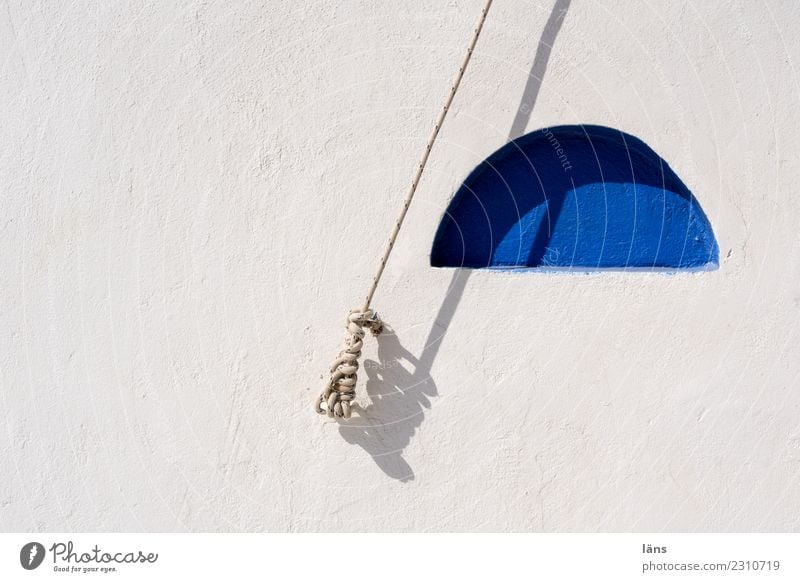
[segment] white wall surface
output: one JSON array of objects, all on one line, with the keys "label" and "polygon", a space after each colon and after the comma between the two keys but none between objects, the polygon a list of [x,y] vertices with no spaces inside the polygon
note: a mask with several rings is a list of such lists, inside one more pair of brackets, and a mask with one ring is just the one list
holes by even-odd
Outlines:
[{"label": "white wall surface", "polygon": [[[800,7],[795,2],[573,1],[559,26],[546,27],[553,1],[497,0],[374,302],[396,334],[368,342],[359,387],[365,417],[341,425],[313,413],[310,405],[343,338],[345,314],[361,301],[413,170],[478,16],[483,0],[296,2],[70,2],[13,0],[0,5],[0,530],[179,531],[456,530],[511,531],[787,531],[800,529],[800,236],[798,75]],[[434,230],[454,190],[476,164],[519,132],[568,122],[613,126],[642,138],[674,168],[701,202],[720,242],[721,267],[711,273],[597,273],[585,275],[438,270],[428,264]],[[538,49],[543,78],[527,83]]]}]

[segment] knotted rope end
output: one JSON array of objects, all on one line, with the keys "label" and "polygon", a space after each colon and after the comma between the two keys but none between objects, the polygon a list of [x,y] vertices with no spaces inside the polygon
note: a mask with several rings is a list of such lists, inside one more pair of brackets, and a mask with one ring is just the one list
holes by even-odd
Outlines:
[{"label": "knotted rope end", "polygon": [[330,369],[331,377],[325,388],[315,401],[315,411],[319,414],[326,414],[330,417],[350,419],[352,403],[355,398],[355,388],[357,380],[357,374],[366,328],[375,336],[379,335],[384,329],[384,325],[377,313],[369,309],[352,309],[347,318],[347,333],[344,344],[338,356],[332,363]]}]

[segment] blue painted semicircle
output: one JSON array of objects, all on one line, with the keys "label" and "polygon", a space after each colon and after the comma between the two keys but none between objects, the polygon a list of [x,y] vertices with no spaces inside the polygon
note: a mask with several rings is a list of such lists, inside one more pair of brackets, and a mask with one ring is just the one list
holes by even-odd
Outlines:
[{"label": "blue painted semicircle", "polygon": [[480,164],[460,186],[438,228],[431,253],[431,265],[438,267],[496,268],[540,268],[588,270],[598,269],[631,270],[712,269],[718,267],[718,246],[710,224],[695,197],[664,160],[642,141],[615,129],[586,125],[554,127],[535,131],[505,145]]}]

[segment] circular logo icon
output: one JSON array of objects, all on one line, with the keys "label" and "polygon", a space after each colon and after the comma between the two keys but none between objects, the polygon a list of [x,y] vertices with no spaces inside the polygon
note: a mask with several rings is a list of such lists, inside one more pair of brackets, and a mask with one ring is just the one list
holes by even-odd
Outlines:
[{"label": "circular logo icon", "polygon": [[29,542],[23,546],[20,552],[20,562],[23,568],[27,570],[32,570],[40,566],[44,559],[45,555],[45,549],[43,545],[37,542]]}]

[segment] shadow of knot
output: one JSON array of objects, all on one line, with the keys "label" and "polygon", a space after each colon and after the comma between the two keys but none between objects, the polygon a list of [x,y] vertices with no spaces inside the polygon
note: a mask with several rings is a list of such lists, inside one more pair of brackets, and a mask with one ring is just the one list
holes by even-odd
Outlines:
[{"label": "shadow of knot", "polygon": [[437,396],[437,389],[430,375],[430,368],[423,366],[415,356],[401,344],[395,332],[387,326],[377,338],[378,348],[378,360],[365,359],[363,370],[367,375],[366,390],[372,403],[366,407],[357,407],[358,416],[339,426],[340,435],[349,443],[361,446],[387,475],[403,482],[414,480],[414,471],[402,457],[402,453],[424,418],[425,410],[431,407],[430,398]]}]

